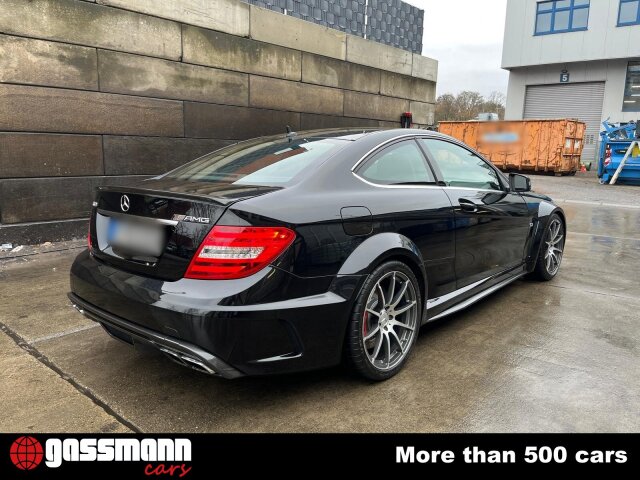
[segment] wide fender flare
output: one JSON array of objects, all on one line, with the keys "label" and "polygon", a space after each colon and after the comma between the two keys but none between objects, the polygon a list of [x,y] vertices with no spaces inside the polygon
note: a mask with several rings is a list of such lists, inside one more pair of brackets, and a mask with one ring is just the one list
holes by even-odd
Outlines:
[{"label": "wide fender flare", "polygon": [[534,268],[542,245],[544,233],[548,224],[550,217],[554,214],[558,214],[562,220],[565,233],[565,241],[567,232],[566,221],[566,217],[564,211],[559,206],[547,201],[541,201],[538,206],[537,219],[537,227],[534,234],[531,249],[531,254],[528,263],[528,269],[530,270]]},{"label": "wide fender flare", "polygon": [[420,279],[426,286],[426,273],[424,265],[424,260],[420,251],[412,240],[402,234],[388,232],[375,235],[367,239],[358,246],[351,254],[343,264],[338,275],[368,275],[374,270],[376,266],[382,263],[387,259],[392,258],[405,257],[415,267],[420,271],[422,278]]}]

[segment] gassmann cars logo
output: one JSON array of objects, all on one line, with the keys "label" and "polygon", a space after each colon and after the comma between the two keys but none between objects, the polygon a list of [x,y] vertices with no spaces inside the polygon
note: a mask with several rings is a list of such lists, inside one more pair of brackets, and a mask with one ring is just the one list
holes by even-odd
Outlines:
[{"label": "gassmann cars logo", "polygon": [[58,468],[66,462],[147,462],[143,472],[148,476],[168,475],[172,477],[182,478],[191,471],[192,449],[190,440],[182,438],[171,439],[165,438],[79,438],[48,438],[44,443],[44,448],[38,440],[31,436],[21,436],[14,441],[10,447],[10,458],[13,464],[20,470],[32,470],[39,466],[43,459],[47,468]]},{"label": "gassmann cars logo", "polygon": [[10,458],[13,464],[20,470],[31,470],[37,467],[41,463],[43,456],[43,449],[41,443],[35,438],[28,436],[21,436],[14,441],[10,448]]}]

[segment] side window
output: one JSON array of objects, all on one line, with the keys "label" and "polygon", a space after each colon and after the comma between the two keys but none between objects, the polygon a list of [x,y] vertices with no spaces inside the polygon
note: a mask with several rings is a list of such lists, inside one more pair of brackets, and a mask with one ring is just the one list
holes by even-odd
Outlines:
[{"label": "side window", "polygon": [[502,190],[500,181],[496,172],[488,163],[471,152],[457,145],[445,141],[432,139],[420,139],[421,144],[425,147],[431,158],[438,166],[445,182],[449,186],[485,189]]},{"label": "side window", "polygon": [[364,166],[356,173],[370,182],[387,185],[392,185],[418,183],[435,183],[435,179],[415,141],[411,140],[393,145],[376,154],[364,164]]}]

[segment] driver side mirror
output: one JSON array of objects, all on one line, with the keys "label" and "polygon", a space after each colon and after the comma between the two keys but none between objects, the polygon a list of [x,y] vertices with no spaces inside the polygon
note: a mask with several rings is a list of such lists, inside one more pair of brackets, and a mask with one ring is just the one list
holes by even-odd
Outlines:
[{"label": "driver side mirror", "polygon": [[527,176],[519,174],[511,173],[509,175],[509,182],[510,190],[514,192],[527,192],[531,191],[531,181]]}]

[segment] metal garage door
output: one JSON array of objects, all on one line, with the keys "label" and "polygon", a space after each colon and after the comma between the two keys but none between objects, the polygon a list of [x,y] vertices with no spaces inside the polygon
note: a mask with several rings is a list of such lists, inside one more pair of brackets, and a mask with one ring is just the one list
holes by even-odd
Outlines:
[{"label": "metal garage door", "polygon": [[560,84],[532,86],[528,86],[526,90],[524,119],[576,118],[586,123],[585,143],[582,157],[583,161],[593,161],[596,157],[601,122],[604,93],[604,82],[592,82],[588,83]]}]

